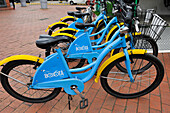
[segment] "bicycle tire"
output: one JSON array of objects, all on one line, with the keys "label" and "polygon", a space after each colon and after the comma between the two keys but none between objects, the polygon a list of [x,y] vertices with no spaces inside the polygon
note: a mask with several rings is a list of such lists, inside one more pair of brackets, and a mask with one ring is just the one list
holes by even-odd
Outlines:
[{"label": "bicycle tire", "polygon": [[[159,86],[159,85],[163,79],[164,75],[164,68],[162,64],[158,58],[152,55],[145,53],[147,54],[136,54],[130,55],[135,61],[135,59],[142,60],[142,62],[146,60],[148,62],[149,62],[153,63],[151,68],[150,66],[149,70],[150,69],[155,69],[154,73],[153,71],[150,71],[146,70],[140,75],[136,76],[134,83],[129,81],[128,84],[128,86],[126,86],[121,82],[125,82],[124,81],[117,83],[114,81],[112,82],[108,80],[112,80],[110,79],[106,79],[106,77],[111,76],[111,73],[113,73],[114,74],[113,72],[111,72],[112,70],[115,72],[115,70],[118,68],[113,68],[116,66],[114,65],[125,61],[125,57],[122,57],[112,62],[102,71],[100,79],[101,83],[102,86],[105,91],[111,95],[116,97],[121,98],[127,99],[136,98],[147,94],[154,90],[155,88]],[[155,74],[155,77],[156,76],[153,81],[151,78],[148,78],[149,82],[144,82],[146,81],[146,77],[147,71],[150,77],[152,76],[152,77],[154,76],[150,73]],[[121,76],[122,77],[128,79],[129,79],[128,74],[124,73],[123,76],[117,75],[115,74],[114,79],[115,78],[118,77],[120,81]],[[118,71],[116,71],[120,73],[116,73],[118,74],[122,74],[122,72],[119,72],[119,69]],[[134,73],[136,72],[132,70],[132,73]],[[113,88],[113,85],[115,85],[115,88]],[[146,84],[146,88],[142,88],[145,86]],[[138,78],[140,79],[138,80],[137,80]],[[142,81],[144,83],[141,83]],[[123,88],[118,88],[121,87]],[[138,77],[142,77],[140,78]],[[139,81],[140,83],[138,83]],[[128,77],[125,77],[126,76]],[[127,84],[127,81],[126,82]]]},{"label": "bicycle tire", "polygon": [[[51,100],[57,96],[60,93],[61,89],[62,88],[54,88],[49,92],[51,93],[47,94],[47,90],[43,92],[43,90],[29,89],[25,86],[24,87],[19,83],[14,81],[10,81],[13,80],[3,75],[1,75],[1,83],[3,87],[9,94],[15,98],[16,98],[22,101],[32,103],[43,103]],[[15,75],[15,71],[12,70],[17,69],[18,71],[20,66],[20,69],[27,65],[30,66],[34,66],[36,62],[31,61],[27,60],[15,60],[17,61],[12,61],[7,63],[2,69],[2,72],[8,75],[12,75],[13,74],[16,79],[23,80],[22,82],[24,82],[28,80],[28,77],[27,79],[23,79],[26,77],[20,76],[17,77],[18,74]],[[26,71],[27,68],[28,70],[28,67],[22,70],[22,71]],[[38,93],[42,93],[39,98],[38,96]],[[31,81],[31,77],[30,79],[29,83]],[[35,96],[36,96],[38,97],[34,97]],[[40,65],[39,63],[38,65]],[[27,72],[23,72],[25,73]]]}]

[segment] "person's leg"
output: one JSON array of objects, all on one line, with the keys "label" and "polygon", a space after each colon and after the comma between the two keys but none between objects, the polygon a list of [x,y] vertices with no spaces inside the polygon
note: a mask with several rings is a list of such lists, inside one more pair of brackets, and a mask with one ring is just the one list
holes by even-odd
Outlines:
[{"label": "person's leg", "polygon": [[13,0],[12,5],[13,5],[13,9],[15,9],[15,5]]}]

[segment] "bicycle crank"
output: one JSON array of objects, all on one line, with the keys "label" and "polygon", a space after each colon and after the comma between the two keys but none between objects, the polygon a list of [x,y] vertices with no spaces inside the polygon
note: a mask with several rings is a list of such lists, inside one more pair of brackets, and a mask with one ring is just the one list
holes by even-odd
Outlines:
[{"label": "bicycle crank", "polygon": [[76,86],[72,86],[72,88],[70,89],[74,90],[75,93],[80,96],[82,100],[80,100],[80,104],[78,105],[80,105],[80,109],[83,109],[87,107],[88,105],[88,99],[85,98],[79,91]]}]

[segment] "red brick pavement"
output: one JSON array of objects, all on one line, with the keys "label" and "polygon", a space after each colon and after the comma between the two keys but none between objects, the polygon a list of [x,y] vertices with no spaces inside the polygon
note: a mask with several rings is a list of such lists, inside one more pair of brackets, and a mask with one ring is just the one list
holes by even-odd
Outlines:
[{"label": "red brick pavement", "polygon": [[[123,112],[130,113],[155,113],[159,112],[166,113],[170,113],[170,70],[170,54],[159,54],[159,58],[163,63],[165,67],[165,76],[163,81],[159,87],[151,93],[139,98],[133,99],[119,99],[111,96],[106,93],[101,87],[100,83],[96,84],[93,78],[85,84],[85,94],[89,101],[89,106],[84,109],[79,109],[78,104],[80,99],[78,96],[74,96],[70,112],[68,109],[67,98],[67,94],[60,93],[58,97],[48,102],[39,104],[33,104],[20,101],[12,97],[5,92],[0,84],[0,113],[7,113],[11,112],[20,113],[24,112],[28,113],[32,113],[36,112],[40,113],[44,113],[48,112],[53,113],[70,113],[68,112],[83,113],[85,112],[94,113],[98,112],[103,113],[125,113]],[[29,5],[26,7],[20,7],[20,5],[16,5],[16,10],[6,10],[0,11],[0,60],[8,56],[18,54],[29,54],[38,56],[39,53],[44,53],[44,51],[39,49],[35,46],[35,41],[39,36],[41,34],[46,34],[45,31],[48,25],[59,20],[61,17],[65,16],[67,11],[73,11],[75,6],[48,6],[48,9],[44,10],[40,9],[40,5]]]}]

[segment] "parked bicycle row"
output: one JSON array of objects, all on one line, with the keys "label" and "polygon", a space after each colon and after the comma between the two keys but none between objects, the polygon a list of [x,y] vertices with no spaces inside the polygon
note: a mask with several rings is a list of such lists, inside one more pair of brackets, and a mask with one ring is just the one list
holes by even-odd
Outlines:
[{"label": "parked bicycle row", "polygon": [[[154,9],[147,10],[144,20],[140,20],[139,16],[143,16],[143,14],[137,0],[101,0],[91,4],[87,7],[77,7],[75,12],[67,11],[68,16],[61,18],[60,21],[49,25],[47,29],[48,35],[40,35],[36,42],[37,47],[45,50],[45,59],[39,57],[28,55],[16,55],[8,57],[0,61],[0,65],[4,67],[0,70],[1,82],[4,89],[13,97],[26,102],[35,103],[41,103],[49,101],[56,97],[61,92],[68,94],[68,98],[69,110],[70,108],[70,102],[72,99],[72,95],[78,95],[81,97],[80,104],[80,109],[86,108],[88,105],[88,100],[83,96],[82,92],[84,89],[84,83],[88,82],[93,76],[96,76],[95,81],[98,84],[99,78],[102,87],[107,93],[118,98],[130,99],[139,97],[149,93],[159,86],[164,76],[164,68],[161,62],[157,57],[158,53],[158,47],[156,43],[167,24],[161,17],[154,13]],[[94,6],[95,4],[100,6],[100,14],[93,20],[95,10]],[[112,15],[108,14],[111,5]],[[109,58],[105,56],[110,56]]]}]

